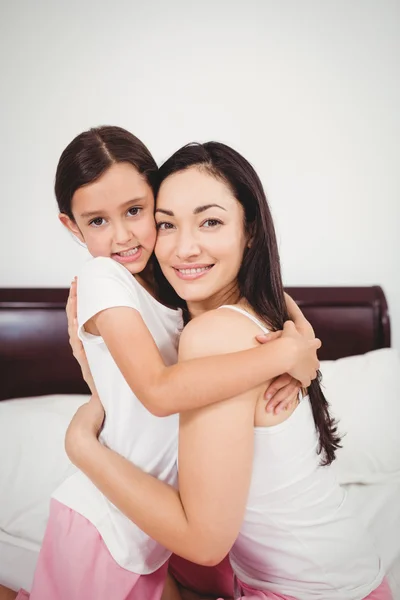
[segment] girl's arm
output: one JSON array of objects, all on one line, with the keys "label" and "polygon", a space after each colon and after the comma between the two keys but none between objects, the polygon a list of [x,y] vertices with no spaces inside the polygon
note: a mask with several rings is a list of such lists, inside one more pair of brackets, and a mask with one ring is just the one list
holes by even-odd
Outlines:
[{"label": "girl's arm", "polygon": [[304,316],[301,310],[294,300],[285,292],[284,295],[288,314],[290,318],[294,323],[298,331],[303,335],[309,339],[315,339],[315,334],[313,328],[308,320]]},{"label": "girl's arm", "polygon": [[[84,419],[74,418],[67,433],[66,448],[70,458],[117,507],[151,537],[175,553],[199,564],[216,565],[228,552],[237,536],[243,519],[252,470],[255,402],[263,390],[255,389],[222,402],[181,414],[179,445],[179,491],[143,472],[128,461],[102,445],[96,439],[97,430],[101,422],[101,414],[95,427]],[[220,354],[233,350],[240,351],[244,347],[240,340],[250,340],[248,323],[243,323],[244,319],[230,319],[231,316],[206,313],[193,328],[182,344],[179,358],[189,360],[213,353]],[[232,335],[232,321],[235,325]]]},{"label": "girl's arm", "polygon": [[[80,323],[87,333],[102,337],[119,369],[130,387],[146,408],[155,415],[162,416],[220,401],[247,390],[282,373],[288,372],[306,387],[314,377],[319,364],[315,354],[320,342],[306,340],[296,332],[293,324],[286,326],[281,338],[245,352],[186,361],[178,365],[166,366],[155,342],[140,313],[140,301],[131,275],[109,258],[98,257],[86,263],[78,283],[80,296],[79,303]],[[185,338],[193,323],[189,323],[181,337]],[[94,342],[89,336],[88,343]]]},{"label": "girl's arm", "polygon": [[[89,387],[92,394],[97,394],[93,378],[91,374],[82,343],[78,337],[77,332],[77,308],[76,279],[72,282],[66,309],[68,320],[68,330],[71,347],[74,355],[81,367],[83,377]],[[266,406],[266,411],[278,413],[288,407],[297,398],[298,392],[301,386],[300,382],[286,373],[276,377],[266,392],[265,397],[267,401]],[[297,330],[310,339],[315,337],[311,326],[290,296],[285,294],[289,314],[295,324]],[[258,342],[265,343],[278,335],[273,333],[271,334],[264,334],[257,336]],[[160,416],[164,416],[164,409],[165,405],[162,406]]]},{"label": "girl's arm", "polygon": [[[245,392],[280,374],[287,372],[302,383],[306,388],[315,377],[319,364],[315,351],[320,347],[320,340],[307,340],[297,332],[292,322],[287,322],[282,336],[278,339],[253,349],[186,360],[172,366],[166,366],[152,336],[138,311],[128,307],[119,307],[105,310],[95,315],[92,320],[95,330],[87,329],[90,333],[97,333],[101,335],[117,365],[131,389],[149,411],[158,416],[163,416],[211,404]],[[189,336],[196,320],[192,320],[186,327],[181,335],[180,344],[185,343],[185,339]]]}]

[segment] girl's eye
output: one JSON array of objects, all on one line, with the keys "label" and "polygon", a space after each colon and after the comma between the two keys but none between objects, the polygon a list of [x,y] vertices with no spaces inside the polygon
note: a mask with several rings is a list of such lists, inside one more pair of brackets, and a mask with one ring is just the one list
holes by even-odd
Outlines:
[{"label": "girl's eye", "polygon": [[173,228],[175,226],[171,223],[167,222],[159,222],[156,224],[157,230],[168,230]]},{"label": "girl's eye", "polygon": [[208,219],[202,223],[202,226],[208,228],[212,228],[222,224],[222,221],[221,221],[217,219]]},{"label": "girl's eye", "polygon": [[136,216],[141,212],[142,208],[140,207],[132,207],[128,210],[128,214],[131,216]]},{"label": "girl's eye", "polygon": [[89,222],[89,224],[90,226],[99,227],[103,224],[103,221],[106,221],[101,217],[97,217]]}]

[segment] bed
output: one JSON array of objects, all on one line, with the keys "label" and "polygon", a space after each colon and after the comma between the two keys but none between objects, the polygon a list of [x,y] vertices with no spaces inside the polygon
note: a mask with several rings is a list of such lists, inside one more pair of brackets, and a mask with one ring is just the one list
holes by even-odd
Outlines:
[{"label": "bed", "polygon": [[[69,420],[79,405],[87,399],[88,391],[69,348],[65,311],[67,289],[0,289],[0,456],[0,582],[11,587],[24,587],[29,590],[46,522],[50,492],[74,469],[63,451],[63,436]],[[366,287],[295,287],[287,289],[313,325],[317,336],[323,341],[320,357],[326,396],[346,433],[343,450],[337,461],[339,481],[347,487],[349,500],[373,534],[389,578],[395,599],[400,600],[400,448],[395,424],[400,405],[399,356],[390,346],[390,324],[385,295],[379,286]],[[382,410],[376,411],[376,394],[380,394]],[[371,436],[372,426],[379,435]]]}]

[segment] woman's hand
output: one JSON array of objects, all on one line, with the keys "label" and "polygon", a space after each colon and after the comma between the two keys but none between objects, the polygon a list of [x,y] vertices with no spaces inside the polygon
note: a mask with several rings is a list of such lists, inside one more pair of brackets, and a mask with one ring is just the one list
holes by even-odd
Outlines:
[{"label": "woman's hand", "polygon": [[89,366],[82,342],[81,341],[78,336],[77,309],[77,283],[75,278],[71,285],[66,307],[66,311],[68,322],[68,326],[69,342],[72,349],[73,355],[79,364],[81,368],[83,378],[87,384],[92,394],[96,394],[97,393],[95,385]]},{"label": "woman's hand", "polygon": [[71,421],[66,433],[65,440],[65,446],[66,452],[71,461],[78,466],[79,458],[81,454],[83,444],[91,441],[96,440],[102,428],[105,416],[105,412],[97,393],[91,397],[89,401],[81,406],[77,411]]},{"label": "woman's hand", "polygon": [[285,373],[274,379],[267,389],[264,396],[267,401],[265,408],[267,412],[277,414],[284,410],[290,409],[293,405],[297,403],[299,397],[299,393],[302,387],[300,382],[289,374]]}]

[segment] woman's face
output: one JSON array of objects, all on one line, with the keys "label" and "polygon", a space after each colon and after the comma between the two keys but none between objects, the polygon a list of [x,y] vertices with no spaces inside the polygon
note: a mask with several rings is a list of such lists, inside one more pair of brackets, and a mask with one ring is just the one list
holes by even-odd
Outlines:
[{"label": "woman's face", "polygon": [[180,297],[187,301],[190,312],[198,313],[238,299],[237,277],[248,240],[248,236],[245,230],[243,208],[233,195],[229,187],[222,181],[209,174],[204,168],[192,167],[184,171],[176,173],[165,179],[160,188],[156,204],[156,218],[158,233],[155,252],[164,275]]}]

